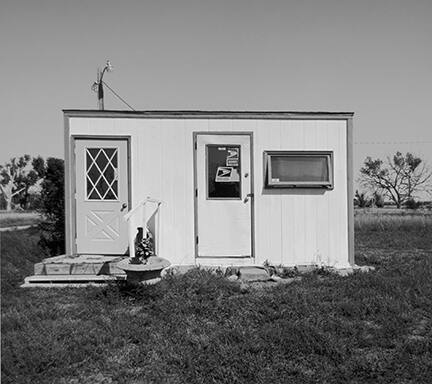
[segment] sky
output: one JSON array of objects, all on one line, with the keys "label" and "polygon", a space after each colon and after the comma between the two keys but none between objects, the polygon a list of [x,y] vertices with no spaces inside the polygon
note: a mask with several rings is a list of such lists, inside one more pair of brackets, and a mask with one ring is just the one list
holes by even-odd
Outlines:
[{"label": "sky", "polygon": [[[354,165],[356,177],[365,156],[384,158],[398,150],[418,154],[432,166],[432,0],[212,0],[155,0],[91,0],[87,1],[47,0],[0,0],[0,165],[12,157],[24,154],[63,157],[63,109],[97,109],[97,97],[90,87],[96,79],[97,68],[110,59],[115,71],[106,74],[104,80],[136,110],[191,110],[354,111]],[[105,109],[130,109],[106,89]]]}]

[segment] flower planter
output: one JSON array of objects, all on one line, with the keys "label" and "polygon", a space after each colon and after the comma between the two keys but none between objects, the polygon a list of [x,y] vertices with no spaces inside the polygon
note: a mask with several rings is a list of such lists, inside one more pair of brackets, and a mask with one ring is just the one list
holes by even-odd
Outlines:
[{"label": "flower planter", "polygon": [[155,256],[150,256],[145,264],[144,263],[136,264],[132,263],[130,258],[125,259],[121,261],[117,264],[117,267],[125,271],[127,276],[127,281],[133,283],[152,283],[157,282],[160,278],[162,269],[168,267],[171,263],[167,260],[163,258]]}]

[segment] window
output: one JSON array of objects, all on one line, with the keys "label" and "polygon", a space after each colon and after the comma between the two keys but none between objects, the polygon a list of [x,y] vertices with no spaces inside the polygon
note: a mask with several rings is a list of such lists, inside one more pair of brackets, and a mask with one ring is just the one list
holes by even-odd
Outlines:
[{"label": "window", "polygon": [[333,188],[333,152],[329,151],[264,151],[266,174],[266,187],[271,188],[292,188],[296,187],[301,188]]},{"label": "window", "polygon": [[87,191],[86,195],[88,200],[118,200],[118,171],[117,167],[118,157],[118,148],[86,148],[86,179]]},{"label": "window", "polygon": [[210,144],[206,146],[207,170],[207,199],[241,199],[241,189],[240,176],[241,172],[240,167],[240,145],[216,145]]}]

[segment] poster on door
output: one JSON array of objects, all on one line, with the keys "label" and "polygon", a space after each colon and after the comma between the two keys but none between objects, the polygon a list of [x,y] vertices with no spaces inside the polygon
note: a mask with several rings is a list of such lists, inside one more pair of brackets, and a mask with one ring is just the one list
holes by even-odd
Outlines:
[{"label": "poster on door", "polygon": [[232,147],[227,149],[226,166],[229,167],[238,167],[239,165],[239,148],[237,147]]},{"label": "poster on door", "polygon": [[239,174],[237,169],[233,167],[219,166],[217,170],[216,175],[215,182],[219,183],[228,182],[239,182],[240,179]]}]

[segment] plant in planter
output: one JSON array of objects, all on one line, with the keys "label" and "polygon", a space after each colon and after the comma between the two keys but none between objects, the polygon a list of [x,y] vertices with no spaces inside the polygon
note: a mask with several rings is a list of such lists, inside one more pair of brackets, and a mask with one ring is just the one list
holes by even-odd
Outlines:
[{"label": "plant in planter", "polygon": [[139,227],[138,230],[137,235],[135,239],[135,257],[130,260],[131,264],[147,264],[149,256],[154,256],[154,244],[153,237],[150,231],[146,230],[145,238],[143,234],[144,231],[142,227]]},{"label": "plant in planter", "polygon": [[154,238],[152,233],[146,228],[138,227],[134,245],[135,255],[133,258],[125,258],[117,263],[118,267],[126,272],[126,280],[130,283],[153,283],[159,281],[161,277],[161,271],[166,267],[170,266],[170,262],[166,259],[159,257],[155,255]]}]

